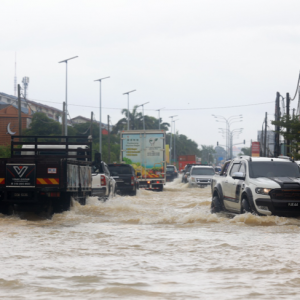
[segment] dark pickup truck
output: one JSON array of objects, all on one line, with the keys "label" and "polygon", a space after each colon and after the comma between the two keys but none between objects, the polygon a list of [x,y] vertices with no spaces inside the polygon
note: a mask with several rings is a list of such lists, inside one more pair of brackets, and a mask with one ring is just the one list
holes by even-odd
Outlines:
[{"label": "dark pickup truck", "polygon": [[90,139],[75,136],[11,136],[11,158],[0,158],[0,213],[6,214],[10,214],[17,210],[21,210],[39,212],[44,211],[51,216],[54,212],[61,212],[70,208],[71,201],[71,197],[84,205],[88,196],[92,194],[92,182],[91,167],[93,163],[91,158],[92,148],[92,143]]},{"label": "dark pickup truck", "polygon": [[116,181],[117,189],[117,193],[122,195],[126,194],[128,195],[135,196],[139,187],[139,183],[137,178],[135,174],[135,171],[131,165],[127,164],[108,164],[108,168],[111,175],[114,179]]}]

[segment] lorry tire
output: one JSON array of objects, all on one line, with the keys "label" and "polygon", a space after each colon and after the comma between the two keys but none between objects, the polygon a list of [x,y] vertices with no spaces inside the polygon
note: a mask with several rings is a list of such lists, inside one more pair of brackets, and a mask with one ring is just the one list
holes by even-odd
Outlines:
[{"label": "lorry tire", "polygon": [[14,209],[13,205],[5,204],[0,204],[0,213],[1,213],[5,215],[12,215],[14,213]]},{"label": "lorry tire", "polygon": [[211,203],[211,213],[217,213],[221,211],[222,209],[221,203],[218,196],[214,196]]},{"label": "lorry tire", "polygon": [[160,185],[158,191],[162,192],[164,187],[163,185]]}]

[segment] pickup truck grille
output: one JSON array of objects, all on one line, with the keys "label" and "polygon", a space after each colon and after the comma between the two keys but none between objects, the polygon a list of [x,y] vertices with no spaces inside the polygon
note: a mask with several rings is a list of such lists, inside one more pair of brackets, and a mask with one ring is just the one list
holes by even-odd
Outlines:
[{"label": "pickup truck grille", "polygon": [[270,193],[271,199],[278,200],[300,200],[300,190],[287,190],[275,189],[277,190],[272,190]]},{"label": "pickup truck grille", "polygon": [[196,179],[196,181],[202,183],[206,183],[211,182],[207,179]]}]

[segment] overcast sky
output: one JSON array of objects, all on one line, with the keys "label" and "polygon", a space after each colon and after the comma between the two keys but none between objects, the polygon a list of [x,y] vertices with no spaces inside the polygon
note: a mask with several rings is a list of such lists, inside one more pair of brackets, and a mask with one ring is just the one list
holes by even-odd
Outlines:
[{"label": "overcast sky", "polygon": [[[294,96],[300,67],[300,1],[252,0],[206,0],[128,0],[68,1],[60,0],[26,1],[0,0],[0,38],[1,44],[0,67],[0,92],[14,95],[14,74],[15,52],[17,53],[17,75],[19,84],[24,76],[30,77],[28,98],[61,109],[65,96],[65,65],[57,62],[73,56],[80,56],[69,62],[68,99],[70,117],[82,116],[89,117],[92,110],[99,121],[99,83],[93,81],[102,77],[111,76],[102,83],[102,120],[106,121],[109,114],[114,125],[121,117],[121,108],[127,108],[127,97],[122,93],[136,89],[130,96],[130,107],[150,101],[145,107],[145,113],[157,117],[157,109],[165,107],[160,113],[164,121],[170,121],[169,116],[178,115],[176,130],[190,137],[199,144],[213,145],[226,143],[217,129],[226,125],[215,121],[211,114],[227,117],[243,114],[243,122],[231,124],[231,129],[243,127],[245,131],[233,142],[237,143],[245,139],[248,147],[251,139],[256,140],[257,132],[261,127],[266,111],[273,119],[275,98],[277,90],[284,96],[287,92]],[[272,102],[267,104],[230,108],[200,109]],[[290,106],[297,107],[297,99]]]}]

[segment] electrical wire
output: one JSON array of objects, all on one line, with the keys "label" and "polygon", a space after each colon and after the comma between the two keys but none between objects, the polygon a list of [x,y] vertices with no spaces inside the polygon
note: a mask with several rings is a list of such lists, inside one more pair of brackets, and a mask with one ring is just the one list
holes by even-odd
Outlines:
[{"label": "electrical wire", "polygon": [[299,71],[298,81],[295,94],[293,98],[289,100],[293,101],[295,98],[297,94],[297,92],[299,88],[300,77],[300,73]]},{"label": "electrical wire", "polygon": [[[164,111],[185,110],[187,111],[192,110],[202,110],[219,109],[223,109],[239,107],[255,106],[259,105],[270,104],[274,104],[274,101],[270,101],[266,102],[257,103],[240,105],[227,106],[213,107],[193,108],[184,108],[164,109]],[[97,106],[92,106],[73,104],[68,104],[68,106],[74,106],[90,108],[100,108]],[[32,101],[46,102],[51,103],[60,104],[62,103],[49,101],[39,100],[34,100]],[[101,107],[104,109],[120,110],[124,108],[117,108],[105,107]],[[146,109],[144,110],[151,111],[158,111],[155,109]],[[281,97],[284,99],[282,96]]]}]

